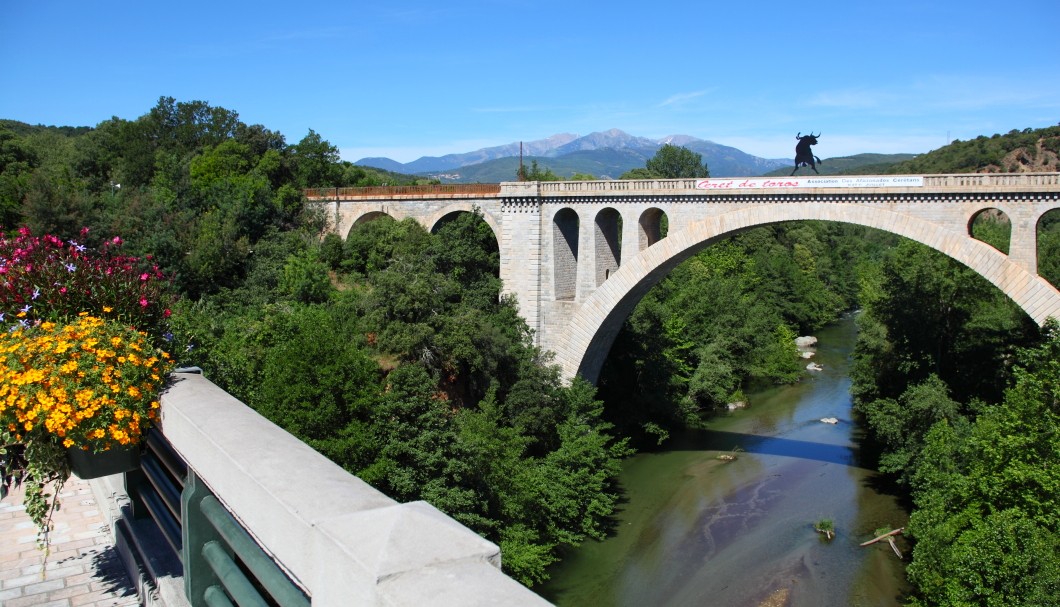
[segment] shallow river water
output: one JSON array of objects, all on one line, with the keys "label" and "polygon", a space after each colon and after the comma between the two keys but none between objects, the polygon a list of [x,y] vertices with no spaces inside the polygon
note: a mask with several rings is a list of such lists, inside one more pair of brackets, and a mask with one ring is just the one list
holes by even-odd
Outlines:
[{"label": "shallow river water", "polygon": [[[751,607],[896,606],[905,587],[901,563],[885,541],[863,549],[857,544],[872,538],[876,528],[904,526],[907,516],[894,497],[875,491],[874,472],[860,467],[857,455],[859,428],[853,423],[848,372],[856,331],[852,317],[820,332],[815,360],[824,367],[798,384],[749,394],[750,407],[714,419],[706,430],[671,439],[665,452],[636,455],[625,462],[621,480],[628,501],[622,506],[615,535],[602,542],[587,541],[551,571],[552,581],[536,590],[559,606],[687,606]],[[815,521],[831,518],[838,534],[830,543],[812,529]],[[736,454],[734,462],[717,459],[721,454]],[[819,421],[830,416],[840,420],[834,425]]]}]

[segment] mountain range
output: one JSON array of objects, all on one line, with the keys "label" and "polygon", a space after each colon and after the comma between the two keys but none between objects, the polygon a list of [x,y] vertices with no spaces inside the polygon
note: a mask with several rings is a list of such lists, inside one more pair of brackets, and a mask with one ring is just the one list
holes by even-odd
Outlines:
[{"label": "mountain range", "polygon": [[678,145],[700,154],[713,177],[760,175],[785,166],[792,166],[792,159],[768,159],[750,155],[736,148],[685,135],[673,135],[657,140],[630,135],[617,128],[582,136],[568,133],[557,134],[541,140],[485,148],[470,152],[434,157],[423,157],[408,163],[401,163],[388,158],[373,157],[359,159],[354,164],[378,168],[399,173],[429,176],[447,182],[493,182],[514,180],[518,166],[521,144],[524,165],[536,161],[542,170],[547,168],[559,177],[568,178],[576,173],[589,174],[599,178],[616,178],[630,169],[642,167],[665,144]]}]

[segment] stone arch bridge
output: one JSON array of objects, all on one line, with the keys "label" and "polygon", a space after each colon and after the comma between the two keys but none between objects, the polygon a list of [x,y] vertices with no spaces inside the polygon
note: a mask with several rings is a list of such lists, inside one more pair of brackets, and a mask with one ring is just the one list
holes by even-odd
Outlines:
[{"label": "stone arch bridge", "polygon": [[[714,242],[751,227],[787,221],[818,220],[852,223],[888,231],[927,245],[964,264],[992,282],[1040,324],[1050,316],[1060,318],[1060,293],[1037,274],[1037,224],[1046,212],[1060,207],[1060,173],[986,174],[543,182],[370,188],[338,188],[307,190],[308,199],[327,208],[332,230],[345,238],[355,225],[385,215],[401,220],[412,216],[430,231],[452,214],[478,209],[498,237],[503,289],[514,296],[540,347],[553,351],[567,378],[579,374],[594,383],[616,335],[639,299],[678,264]],[[969,236],[975,216],[989,210],[1007,215],[1012,228],[1008,255]]]}]

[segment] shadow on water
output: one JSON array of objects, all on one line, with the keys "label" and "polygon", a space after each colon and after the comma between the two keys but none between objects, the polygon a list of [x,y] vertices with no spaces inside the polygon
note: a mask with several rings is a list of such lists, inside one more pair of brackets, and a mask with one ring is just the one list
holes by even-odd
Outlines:
[{"label": "shadow on water", "polygon": [[674,439],[668,446],[669,451],[700,451],[704,450],[739,451],[756,454],[782,456],[831,463],[858,468],[863,467],[856,447],[777,437],[764,436],[711,429],[700,429],[689,431]]}]

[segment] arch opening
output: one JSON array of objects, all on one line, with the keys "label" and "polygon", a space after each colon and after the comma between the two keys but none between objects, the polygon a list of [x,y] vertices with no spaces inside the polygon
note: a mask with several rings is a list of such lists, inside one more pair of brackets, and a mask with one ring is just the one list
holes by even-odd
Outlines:
[{"label": "arch opening", "polygon": [[639,218],[638,243],[638,251],[642,251],[651,246],[666,236],[668,228],[668,218],[663,210],[656,208],[650,208],[643,212]]},{"label": "arch opening", "polygon": [[345,236],[344,240],[349,238],[350,233],[355,229],[367,223],[384,218],[395,220],[391,215],[381,211],[372,211],[359,216],[352,224],[350,229]]},{"label": "arch opening", "polygon": [[1060,208],[1046,211],[1039,219],[1036,226],[1036,244],[1037,266],[1039,275],[1056,288],[1060,289]]},{"label": "arch opening", "polygon": [[974,214],[969,222],[968,233],[971,237],[990,245],[999,251],[1008,255],[1011,237],[1011,222],[1008,216],[998,208],[986,208]]},{"label": "arch opening", "polygon": [[553,220],[553,267],[554,295],[556,300],[574,300],[577,289],[577,272],[579,249],[579,217],[575,211],[567,207],[557,212]]},{"label": "arch opening", "polygon": [[597,215],[595,221],[594,242],[596,286],[600,286],[621,266],[621,244],[622,222],[621,214],[615,209],[607,208],[600,211]]},{"label": "arch opening", "polygon": [[447,234],[453,235],[463,242],[473,242],[478,244],[477,250],[484,255],[479,261],[487,262],[492,266],[491,273],[499,277],[499,268],[500,246],[497,236],[482,214],[473,210],[457,210],[446,214],[439,218],[429,230],[432,235]]}]

